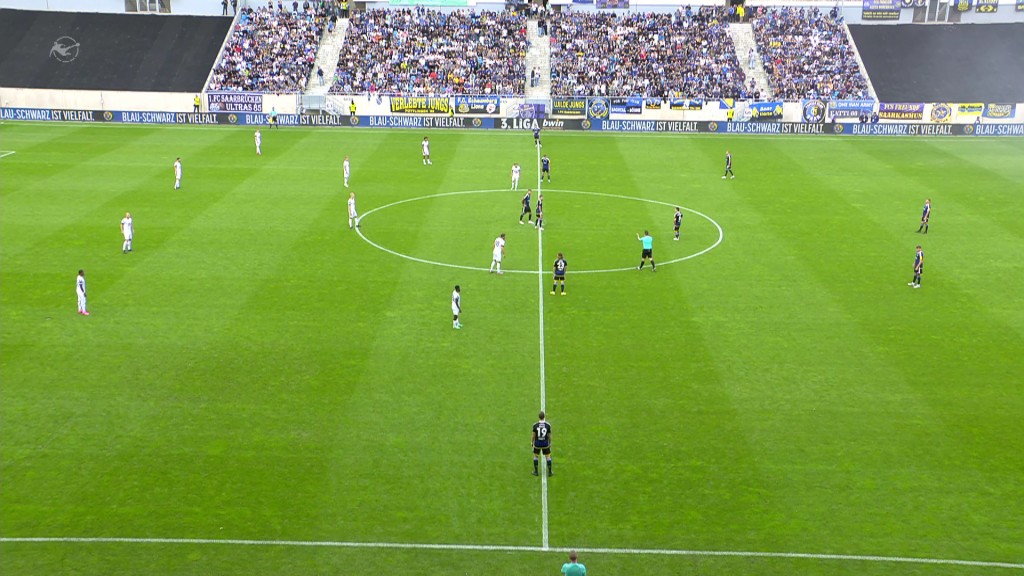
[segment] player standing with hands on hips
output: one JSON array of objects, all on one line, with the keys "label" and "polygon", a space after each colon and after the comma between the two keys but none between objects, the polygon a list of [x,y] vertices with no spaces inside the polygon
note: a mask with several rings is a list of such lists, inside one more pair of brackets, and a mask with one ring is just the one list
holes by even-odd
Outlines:
[{"label": "player standing with hands on hips", "polygon": [[930,203],[930,198],[926,200],[923,209],[921,219],[921,224],[917,232],[919,233],[923,231],[926,235],[928,232],[931,208]]},{"label": "player standing with hands on hips", "polygon": [[547,471],[548,477],[553,476],[552,462],[551,457],[551,426],[545,419],[545,415],[544,411],[539,411],[539,421],[533,425],[531,442],[534,454],[533,461],[533,476],[539,476],[539,456],[542,452],[546,459]]},{"label": "player standing with hands on hips", "polygon": [[86,316],[90,315],[86,308],[86,301],[87,297],[86,294],[85,271],[80,269],[76,281],[76,291],[78,306],[78,313]]},{"label": "player standing with hands on hips", "polygon": [[348,219],[349,227],[351,230],[354,226],[359,228],[358,217],[355,204],[355,196],[354,192],[350,194],[348,201]]},{"label": "player standing with hands on hips", "polygon": [[430,156],[429,142],[428,137],[424,137],[421,144],[423,160],[423,165],[428,165],[432,164]]},{"label": "player standing with hands on hips", "polygon": [[177,190],[181,188],[182,168],[181,159],[179,156],[174,163],[173,168],[174,166],[175,182],[174,189]]},{"label": "player standing with hands on hips", "polygon": [[923,270],[923,250],[921,245],[917,245],[914,264],[914,273],[912,281],[908,285],[914,288],[921,288],[921,277]]},{"label": "player standing with hands on hips", "polygon": [[122,248],[123,255],[124,254],[132,251],[133,229],[133,220],[130,212],[126,212],[125,217],[121,220],[120,227],[124,240]]}]

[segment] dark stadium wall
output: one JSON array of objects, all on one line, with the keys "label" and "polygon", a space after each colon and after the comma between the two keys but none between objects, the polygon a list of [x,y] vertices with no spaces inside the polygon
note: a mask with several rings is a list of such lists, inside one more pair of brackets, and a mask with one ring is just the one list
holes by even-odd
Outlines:
[{"label": "dark stadium wall", "polygon": [[222,17],[128,14],[83,13],[1,9],[0,14],[0,86],[18,88],[145,91],[160,92],[201,92],[233,19]]}]

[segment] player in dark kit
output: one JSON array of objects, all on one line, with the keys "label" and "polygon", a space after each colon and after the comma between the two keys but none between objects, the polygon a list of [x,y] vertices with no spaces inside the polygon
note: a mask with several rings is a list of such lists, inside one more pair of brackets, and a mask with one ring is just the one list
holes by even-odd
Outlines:
[{"label": "player in dark kit", "polygon": [[560,252],[554,263],[554,276],[552,289],[550,293],[554,296],[556,288],[560,283],[561,289],[561,295],[564,296],[566,294],[565,289],[565,274],[567,270],[567,262],[564,258],[563,254]]},{"label": "player in dark kit", "polygon": [[541,146],[540,132],[540,128],[536,126],[533,130],[533,134],[535,141],[535,145],[539,147]]},{"label": "player in dark kit", "polygon": [[912,282],[908,283],[908,285],[914,288],[921,288],[921,277],[923,270],[923,250],[920,244],[916,248],[916,252],[914,264],[914,274]]},{"label": "player in dark kit", "polygon": [[538,194],[538,199],[536,205],[536,214],[535,227],[539,230],[543,231],[543,194]]},{"label": "player in dark kit", "polygon": [[674,217],[674,231],[675,235],[674,240],[678,241],[680,237],[680,229],[683,216],[682,212],[680,207],[676,207]]},{"label": "player in dark kit", "polygon": [[731,178],[735,178],[732,168],[732,159],[731,154],[727,149],[725,156],[725,172],[722,177],[722,179],[726,179],[727,176],[731,176]]},{"label": "player in dark kit", "polygon": [[522,211],[519,219],[519,223],[523,225],[523,216],[528,216],[528,222],[532,222],[532,213],[530,204],[532,193],[532,189],[528,189],[521,202],[522,206]]},{"label": "player in dark kit", "polygon": [[551,457],[551,425],[545,421],[545,414],[542,410],[538,415],[539,421],[533,425],[532,429],[533,465],[533,475],[538,477],[539,469],[539,456],[542,452],[546,458],[547,472],[549,476],[553,476],[552,462]]},{"label": "player in dark kit", "polygon": [[926,235],[928,232],[931,208],[930,203],[930,198],[925,201],[921,218],[921,224],[917,232],[919,233],[923,230]]},{"label": "player in dark kit", "polygon": [[545,175],[547,178],[547,182],[551,182],[550,171],[550,160],[546,154],[541,157],[542,169],[541,179],[543,180]]}]

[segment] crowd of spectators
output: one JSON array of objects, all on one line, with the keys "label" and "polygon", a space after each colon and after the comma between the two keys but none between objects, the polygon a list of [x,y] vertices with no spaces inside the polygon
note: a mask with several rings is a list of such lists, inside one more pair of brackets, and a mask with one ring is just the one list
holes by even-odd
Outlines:
[{"label": "crowd of spectators", "polygon": [[327,13],[325,2],[316,2],[312,5],[306,0],[300,5],[296,1],[284,6],[279,0],[276,7],[271,1],[264,7],[244,9],[228,39],[221,58],[214,68],[208,90],[219,90],[259,91],[273,93],[295,92],[304,90],[315,60]]},{"label": "crowd of spectators", "polygon": [[507,95],[523,95],[526,75],[525,57],[527,49],[526,16],[513,11],[493,12],[456,11],[447,13],[418,7],[398,10],[378,9],[352,14],[331,92],[339,93],[398,93],[406,95],[484,94]]},{"label": "crowd of spectators", "polygon": [[843,20],[836,9],[825,15],[817,8],[804,8],[787,7],[779,9],[758,9],[751,20],[756,41],[775,96],[789,100],[804,98],[845,99],[869,98],[867,82],[859,67],[856,50],[849,40]]},{"label": "crowd of spectators", "polygon": [[629,96],[701,98],[709,99],[747,97],[748,89],[729,34],[726,7],[683,8],[671,14],[643,13],[570,12],[553,14],[550,19],[551,43],[552,94],[562,96]]}]

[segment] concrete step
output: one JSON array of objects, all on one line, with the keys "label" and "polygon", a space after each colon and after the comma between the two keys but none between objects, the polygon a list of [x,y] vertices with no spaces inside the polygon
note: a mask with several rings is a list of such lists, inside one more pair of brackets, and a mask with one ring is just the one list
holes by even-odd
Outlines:
[{"label": "concrete step", "polygon": [[[728,28],[735,47],[737,58],[748,78],[753,78],[756,86],[763,96],[770,98],[773,94],[766,71],[758,51],[751,24],[747,23],[731,23]],[[751,62],[750,52],[753,48],[753,62]]]},{"label": "concrete step", "polygon": [[[347,18],[339,20],[333,32],[325,32],[321,42],[309,81],[306,88],[305,93],[311,95],[322,95],[328,93],[333,82],[334,76],[338,66],[340,55],[343,49],[349,22]],[[324,84],[321,85],[316,74],[317,67],[324,70]]]}]

